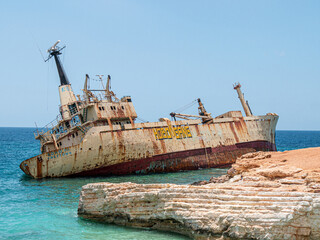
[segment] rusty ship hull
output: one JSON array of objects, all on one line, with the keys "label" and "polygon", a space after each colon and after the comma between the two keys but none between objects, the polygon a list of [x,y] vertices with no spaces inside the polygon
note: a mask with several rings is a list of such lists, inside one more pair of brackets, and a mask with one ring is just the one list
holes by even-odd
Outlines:
[{"label": "rusty ship hull", "polygon": [[170,121],[146,123],[127,124],[123,126],[92,126],[83,137],[81,142],[77,145],[46,152],[22,162],[20,168],[27,174],[35,178],[73,176],[120,175],[145,173],[168,172],[174,172],[182,170],[192,170],[202,168],[225,167],[230,166],[236,158],[246,153],[256,151],[275,151],[275,129],[278,119],[278,115],[267,115],[263,116],[216,118],[210,124],[203,124],[198,120]]},{"label": "rusty ship hull", "polygon": [[[111,89],[111,78],[109,74],[105,85],[103,81],[103,75],[96,75],[100,78],[94,80],[104,87],[100,89],[90,89],[90,77],[86,74],[83,91],[83,96],[75,95],[60,60],[59,56],[64,48],[58,46],[59,40],[48,50],[49,56],[47,60],[54,57],[60,78],[59,93],[60,101],[59,114],[56,119],[43,128],[35,131],[35,138],[40,141],[40,148],[41,154],[21,162],[20,167],[26,174],[36,178],[74,176],[119,175],[142,173],[171,172],[183,170],[192,170],[201,168],[224,167],[231,165],[240,156],[245,153],[255,151],[275,151],[275,132],[278,116],[272,113],[262,116],[254,116],[240,89],[240,83],[234,85],[246,116],[242,115],[241,111],[230,111],[219,116],[213,117],[206,110],[200,99],[195,100],[192,104],[198,102],[198,115],[191,115],[179,113],[170,113],[173,121],[166,118],[160,118],[158,122],[136,123],[138,117],[130,96],[124,96],[119,100]],[[176,121],[177,117],[184,120]]]}]

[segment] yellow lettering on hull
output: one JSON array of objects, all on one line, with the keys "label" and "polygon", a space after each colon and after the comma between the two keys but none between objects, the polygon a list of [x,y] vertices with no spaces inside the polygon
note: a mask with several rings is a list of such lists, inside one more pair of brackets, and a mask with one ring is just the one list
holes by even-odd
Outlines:
[{"label": "yellow lettering on hull", "polygon": [[177,139],[192,138],[192,135],[190,131],[189,126],[175,126],[177,127],[167,126],[169,127],[155,128],[153,129],[154,135],[157,140],[170,139],[175,138]]}]

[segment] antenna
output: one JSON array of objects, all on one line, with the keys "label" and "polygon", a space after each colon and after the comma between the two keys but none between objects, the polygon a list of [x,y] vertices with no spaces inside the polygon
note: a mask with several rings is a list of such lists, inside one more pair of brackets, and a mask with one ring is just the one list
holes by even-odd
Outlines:
[{"label": "antenna", "polygon": [[61,54],[61,50],[63,50],[66,46],[61,47],[61,48],[57,46],[60,42],[60,40],[58,40],[54,45],[47,50],[47,51],[49,54],[48,58],[44,61],[47,62],[50,58],[51,60],[51,57],[55,55],[59,55]]},{"label": "antenna", "polygon": [[48,53],[53,52],[51,51],[57,50],[56,47],[59,42],[60,44],[60,40],[58,40],[52,47],[47,50]]},{"label": "antenna", "polygon": [[61,85],[66,85],[70,84],[67,77],[63,67],[60,61],[59,56],[61,53],[61,51],[66,47],[64,46],[61,48],[57,46],[60,42],[60,40],[58,40],[52,47],[47,50],[47,51],[49,54],[48,58],[44,61],[46,62],[53,57],[54,57],[56,63],[59,76]]}]

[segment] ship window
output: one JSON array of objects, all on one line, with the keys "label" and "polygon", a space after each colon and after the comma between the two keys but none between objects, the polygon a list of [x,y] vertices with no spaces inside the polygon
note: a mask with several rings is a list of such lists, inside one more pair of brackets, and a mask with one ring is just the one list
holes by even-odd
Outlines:
[{"label": "ship window", "polygon": [[78,132],[74,133],[77,135],[75,136],[78,136]]},{"label": "ship window", "polygon": [[65,124],[68,129],[70,126],[69,121],[66,121]]},{"label": "ship window", "polygon": [[100,110],[102,110],[100,106],[99,109]]},{"label": "ship window", "polygon": [[69,110],[71,114],[72,115],[73,115],[77,112],[77,108],[75,103],[68,105]]},{"label": "ship window", "polygon": [[103,106],[101,107],[103,111],[104,110],[105,110]]},{"label": "ship window", "polygon": [[124,111],[124,106],[122,106],[121,107]]},{"label": "ship window", "polygon": [[73,139],[75,136],[73,133],[72,135]]},{"label": "ship window", "polygon": [[114,107],[110,106],[111,110],[113,110],[113,108]]}]

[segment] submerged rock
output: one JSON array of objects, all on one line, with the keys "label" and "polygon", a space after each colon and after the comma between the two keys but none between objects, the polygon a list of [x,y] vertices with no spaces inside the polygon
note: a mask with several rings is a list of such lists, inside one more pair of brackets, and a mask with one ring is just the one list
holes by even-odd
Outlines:
[{"label": "submerged rock", "polygon": [[203,182],[192,185],[119,183],[120,184],[104,183],[86,184],[82,189],[79,203],[78,214],[84,218],[127,226],[155,229],[175,232],[190,236],[195,239],[320,239],[320,169],[320,163],[318,159],[320,155],[320,148],[316,148],[282,153],[259,153],[239,158],[228,175],[210,179],[209,183]]}]

